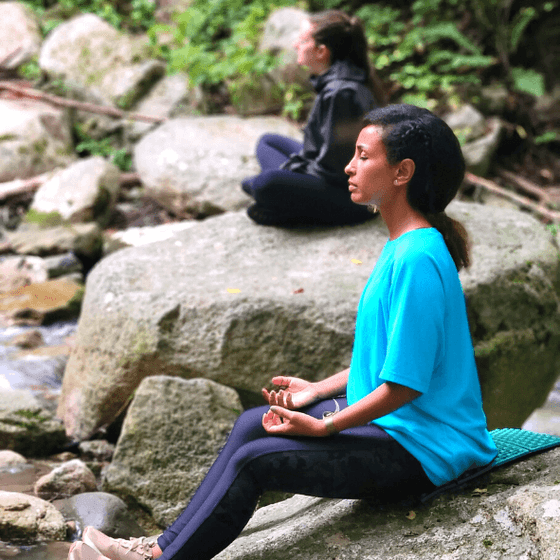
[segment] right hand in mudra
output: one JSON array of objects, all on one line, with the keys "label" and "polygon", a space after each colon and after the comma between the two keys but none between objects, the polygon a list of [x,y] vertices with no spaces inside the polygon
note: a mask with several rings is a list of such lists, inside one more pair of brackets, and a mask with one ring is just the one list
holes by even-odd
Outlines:
[{"label": "right hand in mudra", "polygon": [[319,397],[315,383],[292,377],[277,376],[272,378],[272,382],[276,387],[270,391],[265,388],[262,389],[263,396],[267,403],[272,406],[274,405],[289,409],[298,409],[316,401]]}]

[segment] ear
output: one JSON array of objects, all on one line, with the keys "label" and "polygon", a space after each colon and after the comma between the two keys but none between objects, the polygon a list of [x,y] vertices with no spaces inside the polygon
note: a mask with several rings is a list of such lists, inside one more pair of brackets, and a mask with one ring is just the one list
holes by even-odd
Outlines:
[{"label": "ear", "polygon": [[331,55],[330,49],[325,45],[321,44],[317,46],[318,49],[317,54],[317,58],[322,62],[326,63],[330,63]]},{"label": "ear", "polygon": [[406,158],[399,163],[396,170],[396,180],[400,185],[407,184],[412,178],[414,174],[415,170],[415,163],[411,158]]}]

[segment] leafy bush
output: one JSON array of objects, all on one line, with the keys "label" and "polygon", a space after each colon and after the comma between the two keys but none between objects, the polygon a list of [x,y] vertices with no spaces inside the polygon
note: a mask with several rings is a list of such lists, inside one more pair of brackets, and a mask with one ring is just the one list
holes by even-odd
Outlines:
[{"label": "leafy bush", "polygon": [[75,150],[81,157],[90,156],[101,156],[110,159],[120,170],[125,172],[130,170],[132,166],[132,158],[130,153],[124,148],[115,148],[112,137],[105,137],[99,140],[92,138],[84,131],[83,127],[78,124],[74,126],[74,132],[77,139]]}]

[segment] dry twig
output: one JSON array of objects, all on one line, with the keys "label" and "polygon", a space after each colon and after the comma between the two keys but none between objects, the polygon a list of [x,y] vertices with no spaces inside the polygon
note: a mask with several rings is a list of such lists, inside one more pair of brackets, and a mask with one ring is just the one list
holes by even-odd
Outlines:
[{"label": "dry twig", "polygon": [[498,170],[498,172],[501,177],[509,182],[514,184],[519,190],[527,194],[532,195],[538,199],[541,202],[550,206],[553,206],[553,202],[547,190],[529,180],[510,171],[503,169]]},{"label": "dry twig", "polygon": [[553,222],[560,223],[560,212],[554,211],[541,204],[535,202],[525,197],[514,193],[500,186],[491,180],[479,177],[469,172],[465,173],[465,179],[469,182],[475,185],[480,186],[492,193],[512,201],[520,207],[530,210],[548,222]]},{"label": "dry twig", "polygon": [[16,85],[7,81],[0,81],[0,90],[4,90],[9,91],[21,97],[45,102],[58,107],[73,108],[83,111],[106,115],[116,118],[141,121],[155,123],[161,123],[167,120],[166,118],[158,117],[136,113],[127,112],[114,107],[97,105],[92,103],[82,102],[50,94],[37,90]]}]

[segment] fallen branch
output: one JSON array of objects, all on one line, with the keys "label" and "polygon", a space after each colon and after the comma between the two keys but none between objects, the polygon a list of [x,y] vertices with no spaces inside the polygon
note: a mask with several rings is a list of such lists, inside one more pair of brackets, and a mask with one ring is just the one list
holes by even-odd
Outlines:
[{"label": "fallen branch", "polygon": [[4,69],[5,66],[14,58],[19,54],[22,49],[22,47],[18,47],[13,51],[11,52],[1,60],[0,61],[0,69]]},{"label": "fallen branch", "polygon": [[521,191],[534,196],[540,201],[548,205],[554,205],[550,195],[546,190],[527,179],[512,172],[502,169],[498,170],[498,172],[501,177],[515,185]]},{"label": "fallen branch", "polygon": [[490,180],[479,177],[469,172],[465,173],[465,179],[469,182],[475,185],[480,186],[492,193],[512,201],[522,208],[528,209],[550,222],[560,222],[560,212],[554,211],[547,208],[541,204],[539,204],[527,198],[514,193],[502,187]]},{"label": "fallen branch", "polygon": [[[0,183],[0,202],[24,194],[33,193],[54,175],[55,171],[51,171],[37,176],[25,179],[18,179],[8,182]],[[138,173],[122,173],[119,178],[119,186],[128,186],[141,183],[141,181]]]},{"label": "fallen branch", "polygon": [[58,107],[71,108],[87,112],[101,114],[116,118],[149,122],[154,123],[161,123],[166,121],[166,118],[151,116],[137,113],[127,112],[114,107],[104,106],[86,102],[82,102],[65,98],[30,88],[23,87],[15,85],[7,81],[0,81],[0,90],[4,90],[9,91],[19,96],[38,101],[42,101]]},{"label": "fallen branch", "polygon": [[52,176],[52,172],[48,172],[28,179],[19,179],[3,183],[0,184],[0,201],[8,199],[15,196],[34,192],[45,182]]}]

